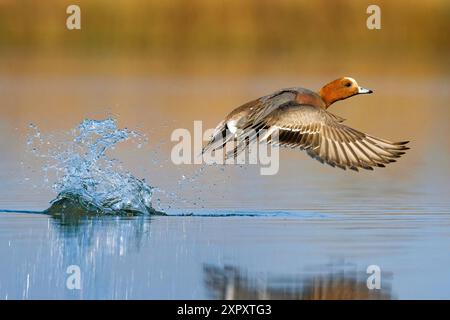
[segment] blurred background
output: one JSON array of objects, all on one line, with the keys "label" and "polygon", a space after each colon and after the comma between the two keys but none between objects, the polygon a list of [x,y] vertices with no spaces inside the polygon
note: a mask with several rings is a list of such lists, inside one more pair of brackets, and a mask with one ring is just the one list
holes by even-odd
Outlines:
[{"label": "blurred background", "polygon": [[[174,72],[235,74],[236,73],[264,74],[271,72],[301,76],[307,73],[327,72],[331,73],[354,72],[379,75],[382,66],[384,75],[430,72],[446,72],[449,67],[447,56],[449,45],[450,4],[446,0],[416,1],[378,1],[374,2],[343,0],[334,1],[264,0],[224,1],[195,0],[187,2],[180,0],[151,1],[133,0],[109,1],[105,0],[83,1],[23,1],[1,0],[0,5],[0,24],[2,71],[27,72],[38,70],[47,73],[52,71],[58,73],[60,69],[112,73],[128,73],[151,74],[157,72]],[[71,3],[81,7],[82,31],[73,31],[65,29],[66,9]],[[382,29],[371,31],[366,28],[366,9],[371,3],[380,6],[382,13]],[[73,65],[78,59],[83,61],[81,69]]]},{"label": "blurred background", "polygon": [[[149,136],[151,153],[119,145],[118,156],[137,176],[146,177],[151,184],[182,195],[190,203],[171,203],[176,206],[198,208],[200,199],[205,207],[294,208],[314,207],[310,196],[331,186],[344,189],[360,182],[365,197],[374,194],[369,186],[379,181],[388,196],[415,181],[414,190],[436,188],[440,198],[448,193],[448,110],[450,3],[446,1],[342,1],[256,0],[234,1],[209,0],[123,1],[20,1],[0,0],[0,140],[2,172],[2,207],[16,207],[19,200],[33,208],[45,208],[52,191],[41,187],[42,177],[41,166],[24,150],[29,123],[34,123],[45,133],[63,132],[73,128],[85,118],[104,118],[113,114],[121,126],[135,129]],[[215,180],[208,174],[207,188],[213,186],[217,192],[200,197],[201,183],[190,183],[180,191],[180,178],[194,175],[199,166],[173,166],[169,158],[171,146],[170,135],[175,128],[192,128],[194,120],[203,120],[204,129],[214,127],[224,115],[241,104],[284,87],[300,86],[316,90],[326,83],[341,76],[353,76],[360,84],[375,91],[374,95],[357,97],[334,105],[331,111],[348,119],[348,124],[360,130],[391,140],[412,140],[412,150],[398,163],[376,173],[355,175],[321,166],[300,152],[283,151],[280,174],[272,177],[260,177],[256,169],[229,168]],[[68,30],[66,7],[76,3],[81,9],[81,30]],[[366,7],[376,3],[381,9],[381,30],[368,30]],[[229,191],[229,182],[249,192]],[[298,194],[291,191],[298,187],[298,176],[302,177],[303,185]],[[275,186],[269,193],[266,187],[253,188],[254,185]],[[355,196],[353,188],[349,200]],[[321,197],[320,203],[330,199]],[[37,186],[33,192],[28,189]]]}]

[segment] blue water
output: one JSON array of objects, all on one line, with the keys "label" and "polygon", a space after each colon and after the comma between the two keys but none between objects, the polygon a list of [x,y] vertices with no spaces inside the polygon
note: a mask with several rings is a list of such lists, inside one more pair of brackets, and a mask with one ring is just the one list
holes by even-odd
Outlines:
[{"label": "blue water", "polygon": [[[448,114],[448,92],[433,84],[417,85],[421,88],[434,88],[435,103],[430,105],[424,90],[405,90],[400,83],[390,90],[378,90],[378,96],[364,104],[356,98],[335,111],[358,128],[387,138],[411,140],[411,150],[397,163],[371,173],[351,173],[323,166],[299,152],[287,151],[281,153],[280,172],[274,176],[260,176],[258,167],[176,166],[170,163],[170,133],[177,128],[191,128],[193,119],[203,119],[206,108],[220,96],[228,96],[222,81],[207,80],[212,96],[205,97],[205,84],[179,80],[183,90],[174,92],[171,78],[166,82],[137,79],[117,80],[94,79],[88,87],[84,78],[62,82],[55,93],[53,89],[59,82],[51,79],[28,80],[17,87],[5,80],[3,88],[5,98],[0,114],[0,299],[104,299],[275,298],[450,299],[450,187],[450,160]],[[232,101],[224,102],[222,107],[294,81],[275,82],[251,79],[252,87],[234,85]],[[60,215],[43,214],[53,200],[72,193],[84,196],[78,211],[90,214]],[[43,110],[56,101],[72,110],[70,119],[48,118]],[[381,289],[368,290],[366,269],[372,264],[381,269]],[[81,273],[81,290],[67,288],[67,267],[77,265]],[[180,109],[179,101],[192,101],[186,121],[176,116]],[[105,117],[105,107],[118,101],[127,106],[113,107],[118,116]],[[83,141],[76,138],[98,129],[103,133]],[[165,211],[168,216],[153,216],[149,208]],[[214,125],[221,112],[215,111],[208,124]],[[117,87],[126,91],[125,97],[115,97]],[[15,109],[22,116],[11,117]],[[51,98],[40,93],[54,92]],[[11,99],[20,95],[28,100]],[[175,117],[174,122],[164,122]]]},{"label": "blue water", "polygon": [[[65,218],[36,214],[0,213],[0,251],[3,257],[0,267],[1,274],[9,276],[0,277],[0,298],[5,299],[38,299],[42,298],[105,299],[158,299],[223,298],[225,286],[237,297],[249,295],[254,298],[284,294],[289,298],[301,298],[306,284],[329,287],[337,295],[342,295],[352,288],[362,288],[359,298],[371,293],[376,298],[448,298],[450,285],[447,266],[450,262],[448,250],[450,214],[427,215],[409,214],[388,215],[369,213],[333,214],[328,213],[217,211],[209,216],[200,211],[198,216],[183,216],[91,217]],[[382,288],[370,293],[364,286],[367,276],[366,267],[375,264],[382,270]],[[82,289],[68,290],[66,268],[71,265],[80,266]],[[240,279],[236,285],[235,276]]]}]

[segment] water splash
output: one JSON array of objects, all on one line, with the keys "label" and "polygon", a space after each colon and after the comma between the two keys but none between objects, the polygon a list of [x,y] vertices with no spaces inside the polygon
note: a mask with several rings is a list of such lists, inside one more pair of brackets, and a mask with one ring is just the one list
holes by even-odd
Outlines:
[{"label": "water splash", "polygon": [[33,132],[29,137],[28,144],[31,152],[40,157],[45,159],[44,171],[46,180],[49,172],[54,171],[56,182],[52,186],[58,195],[51,203],[51,207],[45,211],[54,214],[68,212],[80,214],[86,213],[105,214],[154,214],[161,213],[152,208],[152,200],[153,188],[142,179],[138,179],[122,167],[122,165],[117,159],[111,158],[107,155],[108,151],[114,149],[118,143],[130,140],[140,147],[147,142],[147,138],[140,133],[126,129],[118,129],[116,120],[112,118],[102,120],[93,120],[87,119],[80,123],[77,128],[70,131],[65,138],[58,142],[56,138],[50,135],[46,140],[35,125],[29,125]]}]

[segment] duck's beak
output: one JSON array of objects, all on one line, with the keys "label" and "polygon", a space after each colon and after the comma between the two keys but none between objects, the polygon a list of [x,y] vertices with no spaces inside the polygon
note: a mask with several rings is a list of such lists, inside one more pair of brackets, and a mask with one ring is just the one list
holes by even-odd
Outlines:
[{"label": "duck's beak", "polygon": [[364,88],[359,86],[358,89],[358,94],[368,94],[373,93],[373,91],[369,89]]}]

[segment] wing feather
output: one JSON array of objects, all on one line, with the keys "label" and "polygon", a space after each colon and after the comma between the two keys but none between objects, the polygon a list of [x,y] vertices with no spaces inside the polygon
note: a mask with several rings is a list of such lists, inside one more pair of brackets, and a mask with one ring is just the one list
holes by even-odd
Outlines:
[{"label": "wing feather", "polygon": [[[342,124],[341,118],[333,115],[325,110],[308,105],[300,105],[294,102],[288,102],[272,112],[260,121],[265,124],[264,128],[271,128],[272,132],[278,129],[278,145],[285,147],[298,148],[305,151],[312,157],[321,162],[344,169],[348,168],[356,171],[360,168],[371,170],[375,167],[383,167],[387,164],[393,162],[408,150],[407,141],[393,142],[375,137]],[[265,137],[267,142],[272,143],[272,139]]]}]

